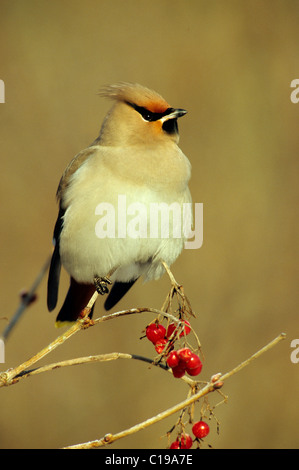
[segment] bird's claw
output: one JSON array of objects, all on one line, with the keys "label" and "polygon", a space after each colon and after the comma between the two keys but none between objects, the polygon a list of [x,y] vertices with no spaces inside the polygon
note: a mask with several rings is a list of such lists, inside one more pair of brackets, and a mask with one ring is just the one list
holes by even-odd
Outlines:
[{"label": "bird's claw", "polygon": [[109,290],[107,286],[112,284],[112,281],[107,277],[101,277],[95,276],[94,279],[94,284],[98,293],[101,295],[104,295],[109,293]]}]

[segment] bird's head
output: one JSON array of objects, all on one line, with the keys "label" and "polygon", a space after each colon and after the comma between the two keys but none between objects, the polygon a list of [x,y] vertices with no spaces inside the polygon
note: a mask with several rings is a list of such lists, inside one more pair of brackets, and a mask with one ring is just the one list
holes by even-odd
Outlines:
[{"label": "bird's head", "polygon": [[122,83],[109,86],[100,91],[100,96],[107,97],[115,101],[114,105],[107,115],[104,121],[98,141],[103,145],[113,145],[111,146],[126,145],[151,144],[173,142],[178,143],[179,137],[177,119],[188,112],[183,109],[172,108],[159,94],[149,89],[138,84]]}]

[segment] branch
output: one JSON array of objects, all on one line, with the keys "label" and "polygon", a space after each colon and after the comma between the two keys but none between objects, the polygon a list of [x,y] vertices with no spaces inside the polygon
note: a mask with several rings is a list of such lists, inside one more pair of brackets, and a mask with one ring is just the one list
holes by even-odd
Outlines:
[{"label": "branch", "polygon": [[[20,373],[14,378],[12,383],[17,383],[20,379],[31,376],[40,374],[41,373],[56,370],[60,368],[65,367],[76,365],[99,362],[103,362],[120,359],[129,359],[138,360],[160,368],[165,370],[171,373],[171,369],[167,366],[163,364],[155,362],[153,359],[133,354],[115,352],[110,353],[88,356],[71,359],[58,362],[50,364],[34,369],[30,370],[26,370]],[[180,378],[191,386],[195,386],[197,382],[186,376]]]},{"label": "branch", "polygon": [[51,343],[36,354],[31,358],[22,364],[14,368],[10,369],[5,372],[0,373],[0,387],[10,385],[17,382],[14,379],[18,376],[25,370],[29,368],[52,351],[62,344],[68,339],[80,330],[86,328],[93,321],[89,319],[88,314],[90,313],[91,309],[97,298],[98,294],[96,291],[91,298],[87,306],[83,311],[83,318],[74,323],[75,324],[64,333],[57,338]]},{"label": "branch", "polygon": [[120,316],[135,314],[140,314],[145,312],[152,313],[156,315],[162,315],[180,324],[181,320],[171,314],[163,312],[157,309],[144,307],[140,308],[135,308],[117,312],[100,317],[92,321],[88,316],[99,294],[96,291],[91,298],[87,306],[83,312],[83,317],[75,322],[68,330],[57,338],[47,346],[37,353],[31,358],[17,367],[10,369],[5,372],[0,373],[0,387],[11,385],[17,383],[20,377],[22,376],[26,377],[33,374],[28,373],[34,364],[43,358],[79,331],[95,325],[104,321],[111,320]]}]

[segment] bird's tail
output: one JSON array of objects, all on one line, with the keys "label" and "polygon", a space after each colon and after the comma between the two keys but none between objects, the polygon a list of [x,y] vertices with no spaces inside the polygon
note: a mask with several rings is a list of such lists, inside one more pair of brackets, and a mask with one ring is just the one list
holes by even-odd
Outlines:
[{"label": "bird's tail", "polygon": [[[83,284],[77,283],[72,277],[70,281],[70,286],[67,295],[60,311],[56,319],[56,326],[59,327],[68,322],[73,322],[80,318],[82,311],[87,305],[90,299],[95,291],[95,286],[92,284]],[[92,316],[93,307],[89,315],[91,319]]]}]

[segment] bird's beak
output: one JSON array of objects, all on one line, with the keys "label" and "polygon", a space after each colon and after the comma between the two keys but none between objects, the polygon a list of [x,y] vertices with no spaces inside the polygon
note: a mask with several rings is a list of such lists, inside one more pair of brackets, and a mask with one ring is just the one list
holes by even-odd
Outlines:
[{"label": "bird's beak", "polygon": [[170,113],[162,117],[161,120],[163,123],[168,120],[172,119],[176,119],[185,115],[187,112],[186,110],[178,108],[179,109],[172,109]]}]

